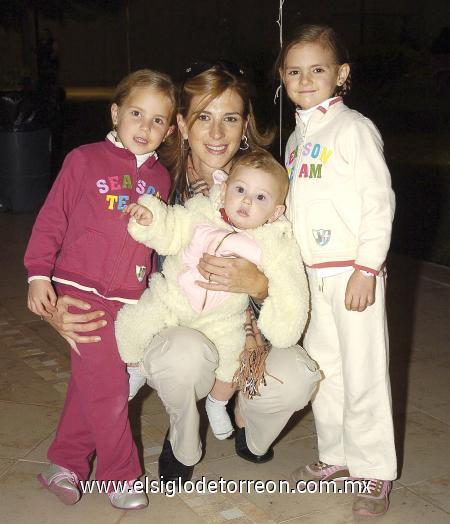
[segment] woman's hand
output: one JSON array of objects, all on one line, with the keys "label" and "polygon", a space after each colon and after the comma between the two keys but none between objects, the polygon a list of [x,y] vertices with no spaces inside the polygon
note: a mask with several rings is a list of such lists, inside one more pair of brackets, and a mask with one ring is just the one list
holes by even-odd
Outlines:
[{"label": "woman's hand", "polygon": [[375,276],[366,277],[358,270],[354,270],[347,284],[345,296],[345,306],[347,310],[362,312],[369,306],[373,305],[375,301],[375,291],[376,281]]},{"label": "woman's hand", "polygon": [[196,281],[196,284],[205,289],[217,291],[224,291],[236,293],[245,293],[257,300],[263,301],[268,296],[268,281],[265,275],[259,271],[256,265],[243,258],[230,258],[218,257],[204,253],[197,266],[200,273],[208,282]]},{"label": "woman's hand", "polygon": [[47,316],[46,319],[53,328],[64,338],[68,341],[72,348],[76,350],[76,343],[88,343],[97,342],[101,340],[100,336],[79,335],[80,332],[85,333],[96,330],[105,326],[107,322],[104,320],[95,320],[104,315],[104,311],[96,311],[84,313],[69,313],[68,306],[73,306],[83,310],[89,310],[91,307],[89,303],[74,298],[68,295],[58,297],[56,305],[56,310],[49,319]]}]

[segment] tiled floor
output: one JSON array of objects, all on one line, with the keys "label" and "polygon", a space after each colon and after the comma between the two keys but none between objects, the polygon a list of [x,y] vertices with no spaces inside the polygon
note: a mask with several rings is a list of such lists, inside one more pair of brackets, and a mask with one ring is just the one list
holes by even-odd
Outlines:
[{"label": "tiled floor", "polygon": [[[44,323],[28,312],[25,306],[26,287],[21,259],[33,219],[30,215],[0,215],[0,523],[97,523],[104,524],[141,522],[176,523],[260,523],[289,522],[302,524],[343,523],[352,522],[351,495],[302,494],[219,494],[179,493],[172,497],[151,494],[149,508],[138,512],[113,510],[104,494],[85,495],[76,506],[66,507],[37,484],[35,476],[45,465],[47,448],[55,431],[68,377],[68,352],[65,342]],[[390,511],[378,521],[386,523],[450,523],[450,441],[449,422],[450,402],[448,325],[450,269],[392,256],[388,289],[391,338],[391,370],[397,441],[401,475],[394,485]],[[274,460],[264,465],[252,465],[235,456],[233,441],[218,442],[205,428],[206,450],[204,460],[195,468],[195,474],[210,479],[224,478],[229,480],[252,479],[270,480],[287,479],[290,471],[298,465],[316,459],[316,442],[312,415],[309,410],[295,416],[276,444]],[[157,474],[157,459],[167,426],[167,417],[155,393],[147,390],[131,403],[131,417],[149,478]]]}]

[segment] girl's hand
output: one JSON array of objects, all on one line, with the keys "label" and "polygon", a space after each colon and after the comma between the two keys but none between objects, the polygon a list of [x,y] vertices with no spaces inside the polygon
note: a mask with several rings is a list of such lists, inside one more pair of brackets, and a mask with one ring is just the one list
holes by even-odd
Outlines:
[{"label": "girl's hand", "polygon": [[34,313],[42,317],[49,318],[53,315],[56,310],[57,297],[52,285],[49,281],[42,279],[35,279],[30,282],[29,285],[27,301],[28,308]]},{"label": "girl's hand", "polygon": [[208,282],[196,281],[196,284],[205,289],[238,293],[245,293],[257,300],[263,301],[268,296],[268,281],[266,277],[254,264],[243,258],[230,258],[218,257],[204,253],[197,266],[200,273]]},{"label": "girl's hand", "polygon": [[345,296],[345,306],[347,310],[362,312],[369,306],[374,304],[375,300],[375,291],[376,281],[375,276],[366,277],[359,270],[354,270],[347,284]]},{"label": "girl's hand", "polygon": [[151,225],[153,218],[153,214],[149,209],[144,206],[137,204],[130,204],[124,208],[123,213],[128,214],[135,219],[138,224],[145,226]]}]

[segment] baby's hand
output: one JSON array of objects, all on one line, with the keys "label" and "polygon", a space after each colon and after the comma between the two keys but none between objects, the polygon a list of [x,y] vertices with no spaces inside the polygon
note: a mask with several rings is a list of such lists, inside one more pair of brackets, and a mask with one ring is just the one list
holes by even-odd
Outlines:
[{"label": "baby's hand", "polygon": [[142,225],[147,226],[151,224],[153,219],[153,215],[151,211],[147,208],[141,205],[135,203],[129,205],[124,208],[123,212],[129,215],[135,219],[138,224]]},{"label": "baby's hand", "polygon": [[56,304],[57,298],[53,287],[49,281],[42,279],[35,279],[30,282],[29,286],[27,304],[29,309],[34,313],[43,317],[47,317],[51,318],[56,311]]},{"label": "baby's hand", "polygon": [[345,296],[345,306],[347,310],[361,312],[371,305],[375,303],[375,291],[376,281],[375,276],[365,277],[359,270],[355,270],[348,281]]}]

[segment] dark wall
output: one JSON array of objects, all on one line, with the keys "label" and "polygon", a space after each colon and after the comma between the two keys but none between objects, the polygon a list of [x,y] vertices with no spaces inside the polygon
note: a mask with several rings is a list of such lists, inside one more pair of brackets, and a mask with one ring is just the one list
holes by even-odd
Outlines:
[{"label": "dark wall", "polygon": [[[66,86],[93,85],[113,85],[131,69],[150,66],[168,72],[177,77],[185,65],[197,57],[226,57],[265,71],[270,68],[279,47],[279,32],[277,24],[279,0],[128,0],[116,11],[82,10],[75,14],[71,12],[62,23],[39,18],[38,26],[50,28],[59,45],[61,83]],[[448,0],[395,0],[342,0],[338,2],[327,0],[308,2],[297,0],[285,0],[283,11],[284,33],[288,32],[291,27],[306,22],[330,23],[342,32],[351,51],[358,53],[362,48],[380,44],[394,45],[406,40],[418,47],[426,48],[442,26],[448,23]],[[0,33],[0,48],[6,69],[18,60],[17,49],[22,43],[20,35]],[[31,22],[27,31],[34,30]]]}]

